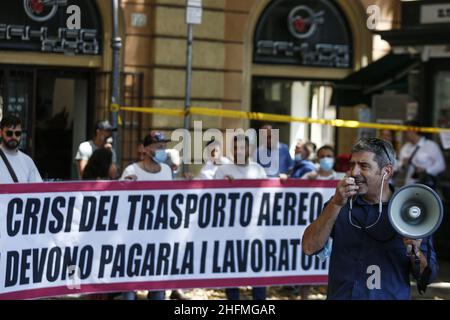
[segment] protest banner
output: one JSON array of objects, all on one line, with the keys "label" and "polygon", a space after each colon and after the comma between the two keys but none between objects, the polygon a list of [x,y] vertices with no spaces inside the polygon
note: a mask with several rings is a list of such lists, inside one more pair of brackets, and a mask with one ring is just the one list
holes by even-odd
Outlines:
[{"label": "protest banner", "polygon": [[289,180],[284,182],[275,179],[269,180],[137,182],[85,182],[0,185],[0,299],[26,299],[85,293],[206,287],[219,288],[246,285],[259,286],[327,283],[328,261],[323,262],[314,256],[307,256],[301,252],[301,238],[306,226],[315,219],[334,192],[337,181],[317,181]]}]

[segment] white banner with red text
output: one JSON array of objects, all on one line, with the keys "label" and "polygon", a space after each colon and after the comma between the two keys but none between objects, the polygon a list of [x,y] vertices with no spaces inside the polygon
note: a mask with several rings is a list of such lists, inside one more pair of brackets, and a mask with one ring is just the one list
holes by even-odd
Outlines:
[{"label": "white banner with red text", "polygon": [[303,254],[301,248],[301,238],[307,225],[317,218],[325,202],[332,197],[337,181],[272,180],[129,182],[85,182],[0,185],[0,299],[27,299],[85,293],[186,288],[220,288],[246,285],[255,286],[308,284],[322,284],[327,282],[328,261],[321,261],[316,257]]}]

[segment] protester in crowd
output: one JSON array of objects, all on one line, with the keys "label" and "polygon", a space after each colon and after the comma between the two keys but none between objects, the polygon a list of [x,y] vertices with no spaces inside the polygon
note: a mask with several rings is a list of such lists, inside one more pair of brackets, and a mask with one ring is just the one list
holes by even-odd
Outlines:
[{"label": "protester in crowd", "polygon": [[221,143],[212,138],[206,145],[205,149],[206,155],[205,153],[205,158],[206,163],[202,168],[197,178],[203,180],[212,180],[217,170],[221,165],[225,164],[229,164],[232,162],[227,158],[222,156],[222,148]]},{"label": "protester in crowd", "polygon": [[82,180],[109,180],[117,178],[117,169],[112,160],[113,154],[111,150],[107,148],[101,148],[94,151],[91,157],[90,157],[84,170]]},{"label": "protester in crowd", "polygon": [[76,164],[79,177],[83,176],[84,169],[89,159],[93,153],[96,149],[105,147],[112,149],[113,155],[113,160],[114,166],[117,162],[117,159],[115,151],[112,147],[112,133],[118,129],[112,126],[108,120],[96,122],[95,131],[95,135],[93,139],[84,142],[80,144],[77,153],[75,157]]},{"label": "protester in crowd", "polygon": [[[334,240],[330,253],[330,261],[327,299],[371,299],[411,299],[410,276],[411,272],[418,283],[419,292],[423,292],[428,284],[436,277],[438,268],[431,238],[413,240],[404,238],[393,229],[388,217],[388,206],[394,192],[393,187],[387,183],[394,172],[395,154],[392,146],[389,142],[376,138],[359,140],[353,147],[348,176],[338,183],[334,196],[324,205],[324,209],[317,219],[306,228],[302,241],[302,249],[307,255],[320,254],[327,249],[330,237]],[[374,277],[373,267],[376,266],[376,283],[370,280]],[[411,246],[412,250],[408,253],[406,246]]]},{"label": "protester in crowd", "polygon": [[[227,179],[231,180],[240,179],[263,179],[267,178],[264,168],[257,163],[250,160],[250,146],[249,137],[242,135],[236,135],[233,139],[233,163],[221,165],[215,172],[214,179],[218,180]],[[266,287],[252,287],[253,300],[266,300]],[[227,288],[226,291],[227,298],[230,300],[240,300],[239,288]]]},{"label": "protester in crowd", "polygon": [[[157,181],[172,180],[172,172],[169,166],[164,162],[167,160],[166,145],[168,141],[162,133],[158,131],[152,131],[143,139],[143,144],[145,152],[145,156],[143,160],[132,164],[125,168],[121,176],[121,180],[146,181]],[[148,298],[152,300],[165,300],[165,290],[160,290],[158,291],[149,291]],[[126,300],[136,299],[135,298],[134,292],[124,294]]]},{"label": "protester in crowd", "polygon": [[10,114],[5,114],[0,123],[0,134],[1,138],[0,149],[0,184],[19,183],[38,183],[43,181],[35,164],[29,156],[19,150],[22,134],[22,126],[20,117]]},{"label": "protester in crowd", "polygon": [[[334,148],[328,145],[320,147],[317,153],[317,158],[319,162],[319,168],[313,171],[308,172],[301,177],[301,179],[308,180],[340,180],[346,175],[343,173],[338,173],[333,170],[335,163],[335,155]],[[307,300],[312,286],[306,285],[300,287],[300,292],[302,300]]]},{"label": "protester in crowd", "polygon": [[[89,159],[85,168],[83,172],[82,180],[114,180],[117,176],[116,167],[113,163],[112,159],[113,155],[111,150],[108,148],[101,148],[95,150],[92,155]],[[116,294],[112,293],[106,294],[98,293],[100,294],[92,294],[84,295],[82,299],[95,300],[113,300]]]},{"label": "protester in crowd", "polygon": [[294,157],[295,162],[292,173],[290,177],[293,178],[300,178],[305,175],[305,174],[316,170],[316,166],[311,160],[315,156],[316,145],[311,142],[301,140],[297,142],[295,149],[295,159]]},{"label": "protester in crowd", "polygon": [[300,179],[315,180],[340,180],[346,175],[343,173],[339,173],[333,170],[335,163],[335,153],[334,148],[328,145],[324,145],[317,152],[317,158],[319,162],[319,168],[313,171],[304,174]]},{"label": "protester in crowd", "polygon": [[252,159],[262,166],[266,172],[267,177],[280,177],[280,174],[288,174],[289,171],[294,165],[293,161],[289,152],[288,146],[273,138],[274,130],[271,125],[266,124],[261,127],[260,132],[262,138],[258,147],[252,157]]},{"label": "protester in crowd", "polygon": [[[124,171],[121,178],[123,180],[146,181],[169,181],[173,180],[173,176],[171,168],[165,163],[167,160],[166,143],[170,141],[159,131],[151,131],[151,133],[144,138],[143,143],[145,155],[143,160],[128,166]],[[164,290],[159,290],[157,291],[149,291],[148,296],[149,300],[164,300],[166,295]],[[175,299],[179,299],[183,298],[182,293],[178,292],[175,289],[172,293],[171,298]],[[134,299],[134,293],[129,293],[125,294],[125,299]]]},{"label": "protester in crowd", "polygon": [[[422,183],[434,188],[436,185],[436,177],[445,170],[446,166],[443,154],[438,144],[435,142],[426,138],[421,132],[415,130],[405,131],[404,137],[407,142],[400,150],[398,170],[405,172],[405,185],[415,183]],[[421,126],[419,122],[415,121],[407,121],[405,125],[416,128]]]}]

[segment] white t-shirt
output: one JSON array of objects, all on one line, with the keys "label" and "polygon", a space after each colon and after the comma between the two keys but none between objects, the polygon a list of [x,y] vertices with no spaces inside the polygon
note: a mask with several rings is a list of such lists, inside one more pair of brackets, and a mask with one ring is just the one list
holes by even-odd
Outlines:
[{"label": "white t-shirt", "polygon": [[207,161],[205,165],[202,168],[197,178],[197,179],[206,180],[210,180],[214,179],[214,176],[218,168],[223,165],[233,163],[228,158],[222,157],[219,160],[219,164],[216,164],[211,161]]},{"label": "white t-shirt", "polygon": [[401,148],[399,156],[399,165],[403,164],[404,159],[410,158],[417,146],[419,146],[419,148],[415,154],[412,159],[412,164],[408,168],[405,184],[411,184],[417,181],[411,178],[415,170],[413,166],[416,166],[424,168],[428,174],[435,176],[439,174],[444,171],[446,167],[445,160],[443,156],[442,152],[438,144],[432,140],[426,139],[422,137],[416,145],[408,142]]},{"label": "white t-shirt", "polygon": [[91,157],[93,153],[97,148],[97,147],[93,142],[92,140],[88,140],[90,141],[86,141],[80,144],[76,155],[75,158],[75,160],[83,160],[88,161],[90,157]]},{"label": "white t-shirt", "polygon": [[158,181],[173,180],[172,172],[169,166],[163,163],[161,165],[160,163],[161,169],[158,173],[151,173],[142,169],[137,162],[126,167],[121,177],[121,180],[125,180],[126,177],[131,176],[136,176],[138,181]]},{"label": "white t-shirt", "polygon": [[262,166],[255,162],[250,161],[248,165],[237,165],[233,163],[223,165],[218,168],[214,176],[214,179],[226,179],[228,175],[234,179],[263,179],[267,178],[266,172]]},{"label": "white t-shirt", "polygon": [[[31,158],[23,152],[19,151],[12,151],[2,148],[6,156],[18,179],[19,183],[39,183],[43,181],[35,164]],[[14,183],[14,182],[2,158],[0,156],[0,184],[5,184]]]},{"label": "white t-shirt", "polygon": [[[88,161],[89,159],[92,155],[95,150],[98,149],[97,145],[91,140],[84,142],[80,144],[77,152],[75,158],[75,160],[83,160]],[[116,163],[117,157],[114,149],[111,150],[113,154],[112,159],[113,163]]]}]

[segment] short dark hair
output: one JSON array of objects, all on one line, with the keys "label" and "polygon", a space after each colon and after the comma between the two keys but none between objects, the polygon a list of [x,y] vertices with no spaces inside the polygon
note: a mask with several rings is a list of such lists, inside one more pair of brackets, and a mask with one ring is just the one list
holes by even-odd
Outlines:
[{"label": "short dark hair", "polygon": [[87,180],[105,179],[109,179],[109,169],[112,163],[113,154],[111,150],[107,148],[99,148],[94,151],[92,155],[89,159],[83,173],[82,179]]},{"label": "short dark hair", "polygon": [[374,153],[374,159],[377,163],[380,169],[388,165],[395,165],[396,154],[393,147],[391,143],[382,139],[376,138],[365,138],[360,140],[352,147],[351,152],[352,154],[357,153],[363,151]]},{"label": "short dark hair", "polygon": [[[410,127],[422,127],[422,123],[420,121],[416,120],[409,120],[404,122],[404,125]],[[419,135],[425,135],[421,132],[416,130],[412,130]]]},{"label": "short dark hair", "polygon": [[317,150],[316,154],[318,155],[320,151],[321,152],[323,150],[327,150],[331,151],[334,155],[336,155],[335,151],[333,147],[329,145],[325,145],[321,147]]},{"label": "short dark hair", "polygon": [[13,114],[5,114],[2,119],[0,123],[0,129],[2,129],[8,127],[15,127],[22,124],[20,117],[17,116]]}]

